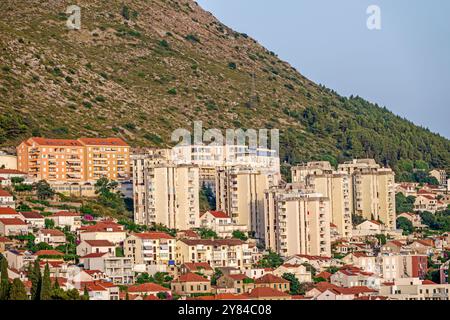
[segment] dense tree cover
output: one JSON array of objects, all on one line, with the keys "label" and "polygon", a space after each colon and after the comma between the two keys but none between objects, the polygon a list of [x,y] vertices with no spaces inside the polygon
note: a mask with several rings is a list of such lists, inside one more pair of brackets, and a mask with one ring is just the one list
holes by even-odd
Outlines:
[{"label": "dense tree cover", "polygon": [[450,232],[450,210],[449,207],[446,211],[436,212],[435,214],[428,212],[421,212],[420,215],[422,219],[422,223],[428,226],[430,229],[445,232]]},{"label": "dense tree cover", "polygon": [[155,283],[165,287],[170,288],[170,282],[174,279],[168,273],[162,272],[157,272],[152,276],[147,273],[142,273],[137,276],[136,281],[137,284],[151,283]]},{"label": "dense tree cover", "polygon": [[[339,161],[343,161],[355,158],[364,158],[369,157],[384,165],[392,167],[399,175],[401,181],[416,181],[423,178],[419,176],[414,177],[412,173],[414,169],[443,168],[450,169],[450,141],[432,133],[428,130],[415,126],[410,122],[395,115],[386,109],[370,103],[359,97],[342,98],[334,99],[330,96],[324,98],[322,103],[316,106],[308,106],[302,110],[293,110],[285,107],[284,112],[306,128],[306,133],[290,128],[282,132],[280,139],[282,158],[283,162],[293,164],[306,161],[317,160],[324,155],[330,155]],[[311,147],[310,156],[306,156],[302,150],[311,135],[324,139],[330,143]]]},{"label": "dense tree cover", "polygon": [[266,255],[257,263],[258,267],[265,268],[277,268],[281,265],[283,264],[283,260],[280,255],[270,250],[268,254]]},{"label": "dense tree cover", "polygon": [[406,218],[402,217],[399,217],[396,222],[397,229],[402,229],[403,231],[403,235],[410,235],[412,232],[413,234],[414,228],[412,222]]},{"label": "dense tree cover", "polygon": [[196,230],[199,232],[197,232],[201,239],[217,239],[219,238],[218,234],[214,231],[210,229],[206,228],[200,228]]},{"label": "dense tree cover", "polygon": [[397,214],[413,212],[413,207],[416,199],[414,196],[410,196],[406,197],[401,193],[397,193],[396,196],[396,212]]},{"label": "dense tree cover", "polygon": [[46,200],[52,198],[55,194],[55,193],[48,183],[44,180],[40,180],[42,181],[38,181],[34,186],[34,187],[36,191],[37,198],[40,200]]},{"label": "dense tree cover", "polygon": [[246,241],[248,240],[248,236],[243,232],[238,230],[234,230],[232,234],[233,238],[243,240],[241,241]]},{"label": "dense tree cover", "polygon": [[98,202],[102,205],[114,209],[117,213],[122,214],[126,212],[124,201],[119,191],[117,191],[118,186],[118,182],[112,181],[104,177],[96,181],[95,187],[95,191],[98,196]]},{"label": "dense tree cover", "polygon": [[282,276],[282,278],[289,281],[290,285],[290,292],[288,292],[292,295],[299,295],[300,293],[300,283],[298,279],[296,278],[294,274],[290,273],[284,273]]}]

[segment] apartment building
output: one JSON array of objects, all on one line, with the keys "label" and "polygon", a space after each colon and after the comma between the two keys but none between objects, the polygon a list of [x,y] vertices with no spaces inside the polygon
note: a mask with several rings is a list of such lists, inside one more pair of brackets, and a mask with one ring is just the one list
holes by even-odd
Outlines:
[{"label": "apartment building", "polygon": [[302,254],[320,256],[331,256],[330,224],[331,216],[330,203],[329,198],[323,197],[322,194],[296,188],[293,184],[283,188],[273,187],[265,193],[265,219],[266,223],[265,236],[265,240],[266,247],[274,250],[284,257],[288,257],[298,254]]},{"label": "apartment building", "polygon": [[226,213],[218,211],[208,211],[201,215],[200,221],[202,227],[210,229],[216,232],[220,238],[232,238],[233,232],[238,231],[242,232],[246,234],[248,230],[246,225],[238,225],[233,222],[231,217],[226,214]]},{"label": "apartment building", "polygon": [[350,175],[344,171],[338,171],[334,170],[329,162],[325,161],[311,162],[291,168],[292,178],[292,182],[298,184],[302,184],[330,199],[331,211],[331,218],[332,222],[336,227],[341,237],[350,238],[352,230],[352,203],[353,201],[352,186]]},{"label": "apartment building", "polygon": [[438,181],[440,185],[446,185],[447,181],[447,174],[445,170],[439,169],[434,169],[429,172],[430,176],[435,177],[437,181]]},{"label": "apartment building", "polygon": [[353,161],[338,165],[338,171],[344,171],[351,176],[352,195],[353,201],[352,214],[356,214],[368,219],[380,220],[389,229],[396,229],[395,196],[395,174],[391,169],[383,168],[372,159],[354,159]]},{"label": "apartment building", "polygon": [[122,140],[118,138],[81,138],[77,140],[59,139],[50,139],[37,137],[33,137],[21,143],[17,148],[17,156],[18,170],[25,172],[30,176],[38,180],[45,180],[50,183],[57,182],[77,183],[97,180],[102,177],[106,177],[112,180],[128,179],[130,175],[130,147]]},{"label": "apartment building", "polygon": [[425,279],[428,270],[427,255],[404,255],[394,254],[392,255],[381,255],[376,259],[380,274],[386,281],[390,281],[402,278],[416,278]]},{"label": "apartment building", "polygon": [[277,185],[280,179],[279,174],[270,171],[257,169],[246,167],[225,167],[217,170],[216,181],[216,205],[217,209],[228,213],[234,223],[241,225],[245,225],[249,231],[254,232],[255,238],[260,239],[264,239],[264,192],[272,186]]},{"label": "apartment building", "polygon": [[124,255],[129,258],[132,258],[135,265],[163,265],[167,266],[174,263],[176,252],[176,239],[167,233],[161,232],[147,232],[145,233],[138,233],[130,235],[124,242]]},{"label": "apartment building", "polygon": [[171,160],[178,164],[185,164],[196,165],[202,168],[216,168],[230,166],[248,166],[255,168],[266,169],[275,172],[280,172],[280,162],[279,157],[276,151],[264,148],[250,148],[245,145],[189,145],[185,146],[177,146],[172,149],[170,153]]},{"label": "apartment building", "polygon": [[176,259],[177,265],[191,262],[194,263],[208,263],[212,268],[227,267],[231,267],[238,268],[242,270],[251,268],[253,261],[252,257],[257,249],[240,240],[234,239],[202,240],[189,240],[183,239],[177,241],[177,252]]},{"label": "apartment building", "polygon": [[402,279],[397,279],[392,282],[383,283],[380,288],[379,294],[387,297],[393,300],[450,300],[450,284],[437,284],[429,280],[422,280],[418,278],[404,278]]},{"label": "apartment building", "polygon": [[178,165],[165,161],[156,161],[150,157],[145,156],[136,156],[133,160],[133,171],[134,215],[136,223],[145,225],[158,224],[162,224],[174,229],[179,229],[184,230],[194,228],[200,226],[199,217],[199,168],[194,166],[186,165]]}]

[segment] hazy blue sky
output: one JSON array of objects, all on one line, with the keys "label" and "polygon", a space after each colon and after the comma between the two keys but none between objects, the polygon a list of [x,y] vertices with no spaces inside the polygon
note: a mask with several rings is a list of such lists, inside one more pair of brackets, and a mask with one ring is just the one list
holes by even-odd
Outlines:
[{"label": "hazy blue sky", "polygon": [[[303,74],[315,82],[323,84],[346,96],[354,94],[375,102],[412,121],[450,139],[450,1],[446,0],[197,0],[204,9],[211,12],[224,23],[237,31],[249,34],[270,50],[276,52],[280,58],[289,62]],[[369,5],[378,5],[381,9],[381,30],[370,31],[366,26],[367,16],[366,11]]]}]

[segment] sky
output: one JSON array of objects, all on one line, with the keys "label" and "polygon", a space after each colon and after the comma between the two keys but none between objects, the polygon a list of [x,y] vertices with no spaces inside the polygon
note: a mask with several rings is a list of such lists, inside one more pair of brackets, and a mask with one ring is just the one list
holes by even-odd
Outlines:
[{"label": "sky", "polygon": [[[221,22],[239,32],[248,34],[268,49],[278,54],[281,59],[287,61],[309,79],[333,89],[343,96],[357,95],[387,108],[397,114],[450,139],[450,1],[446,0],[196,0],[204,9],[214,14]],[[366,12],[370,5],[376,5],[380,8],[381,30],[368,30],[367,21],[371,15]]]}]

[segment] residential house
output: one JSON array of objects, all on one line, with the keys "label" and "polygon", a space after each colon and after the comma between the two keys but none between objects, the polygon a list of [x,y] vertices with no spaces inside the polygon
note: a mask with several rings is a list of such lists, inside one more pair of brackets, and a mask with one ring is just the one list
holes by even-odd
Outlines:
[{"label": "residential house", "polygon": [[402,278],[394,280],[396,281],[383,283],[380,289],[380,295],[386,296],[393,300],[450,300],[450,284],[437,284],[429,280],[423,280],[416,278]]},{"label": "residential house", "polygon": [[292,300],[292,296],[282,291],[269,287],[258,287],[254,289],[249,293],[247,295],[250,300]]},{"label": "residential house", "polygon": [[183,239],[177,241],[177,264],[182,264],[188,262],[205,262],[209,264],[214,268],[221,267],[236,267],[242,269],[250,269],[253,263],[252,255],[254,251],[254,248],[250,248],[248,243],[235,239],[202,240],[189,240]]},{"label": "residential house", "polygon": [[176,280],[172,281],[171,285],[171,289],[173,293],[181,295],[203,294],[207,294],[211,293],[211,285],[209,280],[199,275],[192,273],[188,273],[178,277]]},{"label": "residential house", "polygon": [[65,233],[57,229],[40,229],[36,234],[35,243],[37,244],[42,242],[47,243],[53,246],[56,246],[61,245],[66,243],[66,238]]},{"label": "residential house", "polygon": [[9,192],[5,190],[0,188],[0,207],[15,208],[15,202],[13,196]]},{"label": "residential house", "polygon": [[304,265],[298,264],[293,264],[285,263],[274,270],[273,273],[275,276],[282,277],[285,273],[289,273],[294,275],[299,281],[301,283],[306,282],[310,282],[312,281],[312,277],[311,272],[307,270],[307,269]]},{"label": "residential house", "polygon": [[81,256],[85,256],[92,253],[108,253],[112,255],[115,255],[115,248],[116,248],[115,244],[107,240],[83,240],[78,245],[76,249],[77,253],[77,255]]},{"label": "residential house", "polygon": [[154,266],[162,266],[162,272],[170,265],[174,265],[174,261],[176,257],[176,239],[170,235],[164,232],[146,232],[144,233],[138,233],[132,234],[125,239],[124,244],[124,255],[129,258],[132,258],[135,265]]},{"label": "residential house", "polygon": [[213,276],[214,272],[214,270],[208,263],[202,262],[198,262],[200,263],[185,263],[180,266],[180,270],[181,274],[192,273],[200,273],[204,276],[209,279]]},{"label": "residential house", "polygon": [[220,277],[217,281],[217,291],[223,291],[224,288],[227,293],[240,294],[244,293],[248,293],[252,291],[255,287],[255,281],[244,274],[227,274],[229,275],[224,275]]},{"label": "residential house", "polygon": [[50,216],[46,218],[51,219],[55,222],[55,227],[69,227],[70,231],[75,231],[82,226],[82,221],[81,214],[74,212],[60,211],[55,213],[54,213]]},{"label": "residential house", "polygon": [[19,218],[26,222],[28,224],[32,226],[30,227],[37,228],[44,228],[45,226],[45,218],[40,213],[36,212],[20,212],[19,214]]},{"label": "residential house", "polygon": [[248,228],[245,224],[241,225],[235,224],[230,216],[223,212],[219,211],[206,211],[200,218],[200,223],[202,227],[210,229],[216,232],[220,238],[233,238],[233,231],[240,231],[247,235]]},{"label": "residential house", "polygon": [[263,287],[268,287],[284,292],[289,292],[290,290],[290,282],[287,280],[283,278],[276,276],[272,274],[267,274],[262,277],[255,280],[255,286],[256,288]]},{"label": "residential house", "polygon": [[0,236],[5,236],[24,235],[28,234],[30,230],[29,231],[29,226],[22,220],[18,218],[0,218]]},{"label": "residential house", "polygon": [[124,242],[127,236],[126,232],[123,226],[113,222],[106,222],[102,221],[94,225],[85,226],[78,228],[79,236],[81,241],[86,240],[106,240],[116,245]]}]

